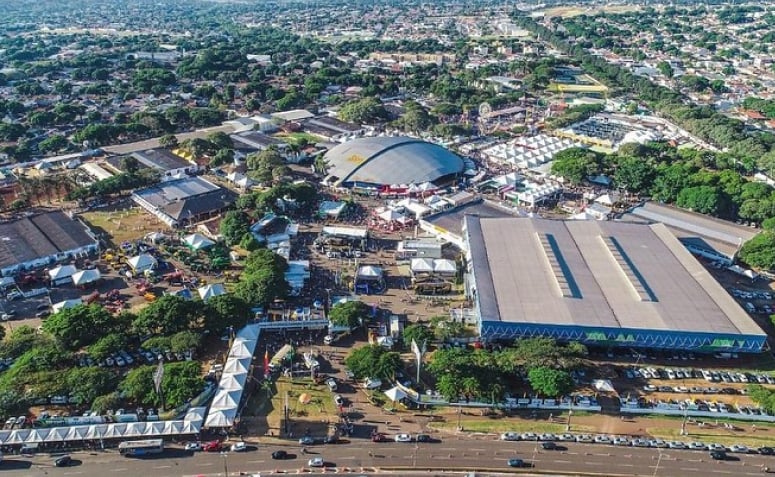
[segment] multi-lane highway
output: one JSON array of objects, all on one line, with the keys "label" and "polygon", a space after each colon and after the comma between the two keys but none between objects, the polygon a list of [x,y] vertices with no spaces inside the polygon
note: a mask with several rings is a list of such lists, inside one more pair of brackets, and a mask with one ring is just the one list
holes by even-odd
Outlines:
[{"label": "multi-lane highway", "polygon": [[[201,453],[191,454],[169,448],[161,457],[146,459],[125,458],[114,452],[73,454],[75,465],[65,468],[53,468],[53,458],[43,455],[32,458],[8,456],[0,466],[2,476],[33,476],[52,475],[94,477],[116,476],[178,477],[203,475],[209,477],[257,474],[266,475],[278,470],[292,473],[303,472],[310,457],[321,457],[339,473],[348,472],[367,473],[394,470],[407,475],[413,469],[507,469],[507,459],[517,457],[533,464],[536,471],[551,472],[558,474],[585,472],[603,475],[644,475],[665,477],[695,475],[710,477],[762,476],[762,466],[775,467],[775,458],[757,455],[730,455],[733,460],[714,461],[703,451],[618,447],[591,444],[569,443],[559,450],[545,451],[535,442],[502,442],[491,436],[477,438],[450,438],[438,443],[359,443],[310,447],[308,455],[302,455],[297,447],[263,446],[241,453]],[[271,459],[271,452],[281,448],[296,456],[290,460],[276,461]]]}]

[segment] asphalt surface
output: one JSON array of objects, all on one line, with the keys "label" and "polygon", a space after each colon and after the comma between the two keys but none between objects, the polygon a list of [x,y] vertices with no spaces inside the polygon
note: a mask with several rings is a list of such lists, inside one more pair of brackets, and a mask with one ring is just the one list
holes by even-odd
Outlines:
[{"label": "asphalt surface", "polygon": [[[358,474],[391,473],[404,475],[425,469],[476,470],[509,470],[506,461],[515,457],[533,463],[533,471],[561,475],[583,472],[609,476],[621,475],[678,476],[694,475],[715,476],[761,476],[763,464],[775,468],[775,457],[729,454],[732,460],[715,461],[704,451],[639,448],[573,443],[559,443],[560,450],[542,451],[539,444],[531,442],[503,442],[492,436],[477,438],[452,438],[436,443],[368,443],[360,441],[348,444],[309,447],[307,455],[303,455],[298,446],[281,447],[260,445],[242,453],[188,453],[175,449],[168,449],[160,456],[152,458],[126,458],[114,452],[72,454],[74,465],[66,468],[53,467],[53,456],[42,455],[31,458],[8,456],[0,465],[0,473],[4,476],[35,476],[50,475],[94,477],[114,476],[119,477],[141,476],[170,477],[206,476],[210,477],[258,474],[265,475],[284,470],[288,473],[303,473],[310,457],[321,457],[339,473],[354,472]],[[293,458],[283,461],[271,460],[271,451],[285,449]]]}]

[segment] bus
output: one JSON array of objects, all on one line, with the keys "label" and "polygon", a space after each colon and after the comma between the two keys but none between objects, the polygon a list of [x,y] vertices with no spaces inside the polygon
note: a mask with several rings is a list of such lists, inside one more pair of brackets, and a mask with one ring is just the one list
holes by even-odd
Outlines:
[{"label": "bus", "polygon": [[148,440],[128,441],[120,442],[119,449],[120,454],[126,456],[141,456],[161,453],[164,449],[164,444],[162,439],[150,439]]}]

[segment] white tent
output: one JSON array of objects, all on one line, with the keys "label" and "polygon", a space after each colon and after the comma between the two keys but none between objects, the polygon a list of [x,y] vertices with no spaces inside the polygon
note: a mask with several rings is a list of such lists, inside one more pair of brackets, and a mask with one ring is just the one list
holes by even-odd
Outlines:
[{"label": "white tent", "polygon": [[434,264],[432,259],[422,258],[413,258],[410,265],[412,273],[428,273],[433,272],[434,268]]},{"label": "white tent", "polygon": [[46,433],[45,429],[40,430],[32,428],[29,433],[25,439],[25,442],[32,443],[38,443],[44,441],[44,436]]},{"label": "white tent", "polygon": [[103,438],[107,430],[108,424],[101,424],[89,426],[89,429],[87,430],[86,437],[88,439],[99,439]]},{"label": "white tent", "polygon": [[357,274],[357,278],[361,279],[370,280],[375,280],[379,279],[383,276],[383,272],[382,268],[377,266],[367,265],[359,268]]},{"label": "white tent", "polygon": [[250,365],[260,331],[259,325],[248,325],[238,332],[229,353],[216,394],[210,406],[210,410],[205,421],[205,427],[214,428],[231,427],[234,422],[247,378],[247,370]]},{"label": "white tent", "polygon": [[67,427],[56,427],[50,429],[48,435],[45,436],[44,439],[45,442],[60,442],[64,441],[67,434]]},{"label": "white tent", "polygon": [[145,435],[146,423],[144,422],[130,422],[132,423],[127,423],[127,427],[124,435],[128,437],[132,437],[141,436]]},{"label": "white tent", "polygon": [[226,292],[224,285],[219,283],[209,284],[202,287],[198,288],[198,292],[202,301],[207,302],[211,298],[221,295],[225,294]]},{"label": "white tent", "polygon": [[14,432],[10,435],[8,439],[4,444],[21,444],[25,442],[28,435],[30,431],[25,429],[21,429]]},{"label": "white tent", "polygon": [[398,221],[404,217],[403,215],[391,209],[389,209],[384,211],[378,215],[380,219],[386,222],[391,222]]},{"label": "white tent", "polygon": [[72,308],[82,304],[82,300],[79,298],[74,299],[70,299],[59,302],[52,305],[52,309],[54,313],[56,313],[64,309]]},{"label": "white tent", "polygon": [[57,282],[68,278],[78,272],[77,268],[73,265],[62,265],[52,269],[48,271],[49,276],[51,281]]},{"label": "white tent", "polygon": [[433,268],[435,273],[444,274],[455,274],[457,270],[456,264],[453,260],[445,259],[434,259],[433,262]]},{"label": "white tent", "polygon": [[65,438],[66,441],[79,440],[85,440],[86,428],[89,426],[73,426],[68,428]]},{"label": "white tent", "polygon": [[200,250],[212,247],[215,243],[214,241],[198,233],[195,233],[184,237],[184,243],[194,250]]},{"label": "white tent", "polygon": [[396,386],[384,392],[384,393],[390,400],[394,402],[398,401],[407,397],[406,393],[398,387]]},{"label": "white tent", "polygon": [[146,254],[141,254],[136,256],[129,259],[128,263],[132,269],[136,272],[142,272],[153,269],[157,263],[156,259],[152,255]]},{"label": "white tent", "polygon": [[166,235],[160,232],[152,232],[145,235],[145,240],[147,240],[153,243],[157,243],[167,239]]},{"label": "white tent", "polygon": [[71,277],[74,285],[79,286],[98,281],[101,277],[100,271],[97,269],[91,269],[75,272]]}]

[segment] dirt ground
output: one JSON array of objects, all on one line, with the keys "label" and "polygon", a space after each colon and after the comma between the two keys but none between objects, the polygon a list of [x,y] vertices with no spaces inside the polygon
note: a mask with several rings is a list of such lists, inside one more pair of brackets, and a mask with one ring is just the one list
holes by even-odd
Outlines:
[{"label": "dirt ground", "polygon": [[168,232],[169,228],[149,213],[130,202],[126,201],[115,207],[85,212],[79,214],[92,228],[95,232],[103,234],[102,238],[110,242],[115,247],[126,241],[131,241],[143,237],[150,232]]}]

